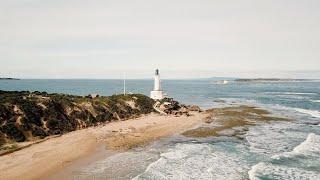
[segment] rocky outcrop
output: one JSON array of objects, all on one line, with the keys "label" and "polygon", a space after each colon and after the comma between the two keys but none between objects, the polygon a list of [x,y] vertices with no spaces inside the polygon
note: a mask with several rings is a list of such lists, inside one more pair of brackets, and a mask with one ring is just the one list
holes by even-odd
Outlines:
[{"label": "rocky outcrop", "polygon": [[96,125],[107,122],[119,120],[124,120],[129,118],[136,117],[142,114],[147,114],[153,111],[153,106],[155,102],[149,97],[140,94],[124,95],[117,95],[106,97],[87,97],[59,94],[49,94],[45,92],[31,92],[25,91],[21,92],[11,91],[0,91],[0,146],[6,143],[17,142],[22,142],[36,139],[40,139],[50,135],[56,135]]},{"label": "rocky outcrop", "polygon": [[190,112],[193,111],[200,112],[202,111],[199,106],[194,106],[196,105],[190,106],[186,106],[188,105],[181,104],[177,101],[176,101],[171,98],[166,98],[161,101],[160,100],[158,107],[159,105],[159,110],[167,114],[171,114],[174,115],[179,116],[183,115],[190,116]]}]

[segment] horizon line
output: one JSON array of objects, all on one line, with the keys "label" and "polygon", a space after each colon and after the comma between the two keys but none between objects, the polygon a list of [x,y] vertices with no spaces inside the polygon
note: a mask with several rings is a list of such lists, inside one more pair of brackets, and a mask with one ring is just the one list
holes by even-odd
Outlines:
[{"label": "horizon line", "polygon": [[[208,77],[190,78],[162,78],[160,79],[167,80],[191,80],[208,79],[219,78],[238,79],[279,79],[288,80],[286,79],[297,80],[320,80],[320,78],[286,78],[268,77],[241,77],[215,76],[211,76],[213,77]],[[123,78],[23,78],[9,77],[11,78],[5,77],[0,77],[0,80],[7,80],[5,79],[12,80],[123,80]],[[126,80],[151,80],[154,78],[126,78]]]}]

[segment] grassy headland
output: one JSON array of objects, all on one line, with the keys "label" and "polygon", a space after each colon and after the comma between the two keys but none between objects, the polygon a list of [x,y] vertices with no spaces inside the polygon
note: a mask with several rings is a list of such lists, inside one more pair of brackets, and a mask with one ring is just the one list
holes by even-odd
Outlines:
[{"label": "grassy headland", "polygon": [[124,95],[116,95],[105,97],[99,97],[93,98],[61,94],[49,94],[45,92],[32,92],[24,91],[20,92],[14,91],[0,91],[0,146],[17,142],[22,142],[44,138],[51,135],[59,135],[68,132],[96,125],[107,122],[137,117],[143,114],[147,114],[153,111],[153,107],[154,101],[148,97],[140,94]]},{"label": "grassy headland", "polygon": [[[49,176],[64,170],[67,166],[76,165],[76,161],[83,159],[90,159],[96,154],[108,154],[104,149],[110,150],[115,152],[119,150],[125,150],[145,145],[152,141],[178,133],[183,132],[201,123],[206,114],[200,112],[200,107],[181,105],[177,102],[171,99],[167,99],[161,103],[156,103],[148,97],[140,94],[126,95],[118,95],[106,97],[99,97],[93,98],[60,94],[48,94],[44,92],[12,92],[0,91],[0,134],[2,146],[0,148],[0,179],[45,179]],[[152,113],[156,104],[158,109],[166,114]]]}]

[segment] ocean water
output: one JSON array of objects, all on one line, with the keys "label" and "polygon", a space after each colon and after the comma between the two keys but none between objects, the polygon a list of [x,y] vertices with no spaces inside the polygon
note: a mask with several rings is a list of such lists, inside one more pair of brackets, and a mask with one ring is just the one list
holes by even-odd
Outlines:
[{"label": "ocean water", "polygon": [[[259,179],[263,180],[272,179],[320,179],[320,81],[246,83],[232,82],[225,85],[219,85],[210,80],[163,80],[163,88],[167,94],[183,103],[190,104],[196,104],[204,108],[208,108],[242,104],[254,105],[268,110],[278,116],[287,117],[295,120],[289,122],[277,121],[250,127],[243,140],[230,137],[200,138],[188,138],[178,135],[166,138],[153,143],[149,147],[135,149],[130,151],[117,154],[93,163],[74,172],[72,179],[200,179]],[[19,90],[42,91],[82,95],[86,95],[90,93],[98,93],[102,95],[109,95],[122,92],[122,80],[31,80],[7,81],[1,80],[0,85],[0,90]],[[129,92],[148,94],[152,87],[152,80],[127,80],[127,88]]]}]

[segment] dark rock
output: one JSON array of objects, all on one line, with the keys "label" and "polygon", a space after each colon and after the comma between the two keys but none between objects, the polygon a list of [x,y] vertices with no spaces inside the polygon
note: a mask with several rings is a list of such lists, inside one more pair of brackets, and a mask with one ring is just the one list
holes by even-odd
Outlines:
[{"label": "dark rock", "polygon": [[190,106],[187,108],[191,111],[194,111],[201,112],[201,108],[199,106],[193,105],[191,106]]}]

